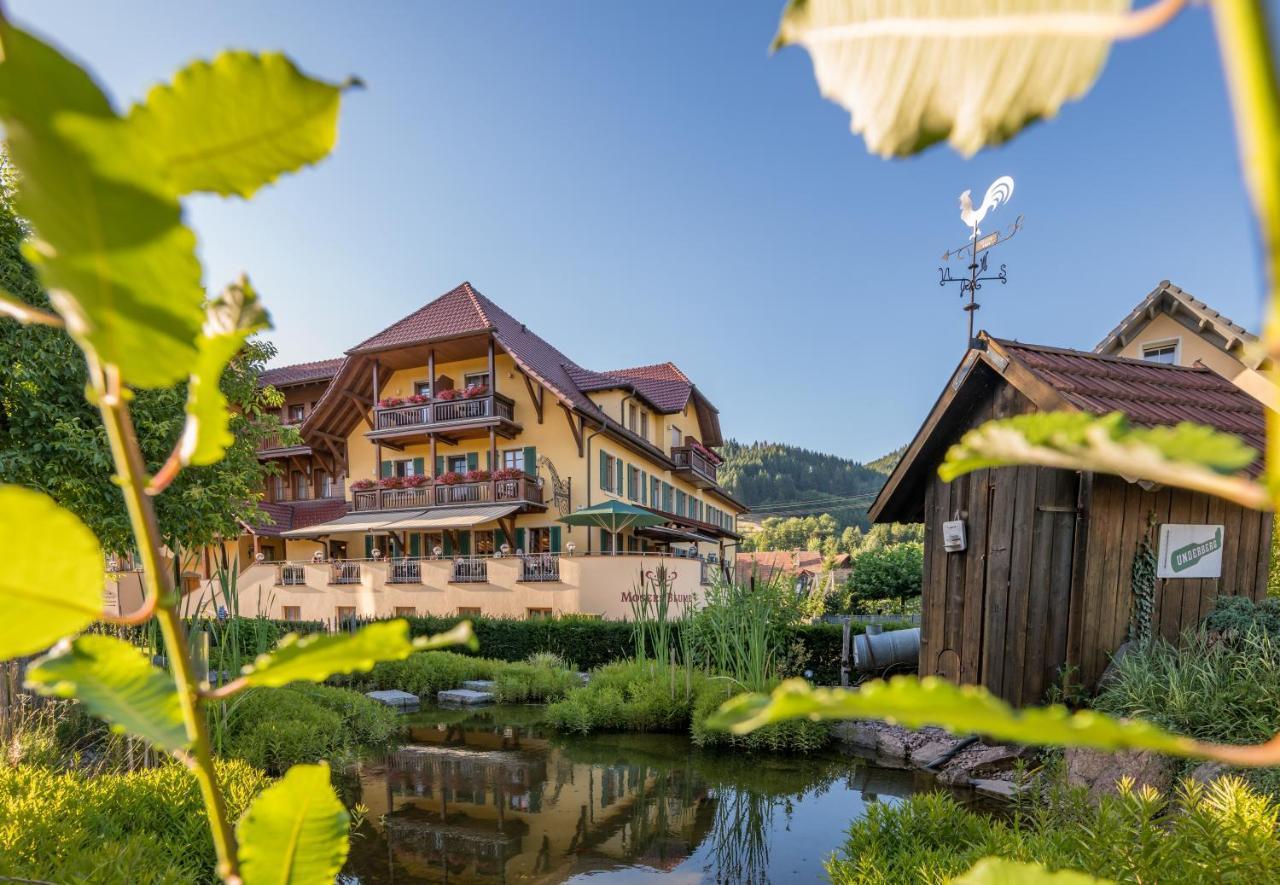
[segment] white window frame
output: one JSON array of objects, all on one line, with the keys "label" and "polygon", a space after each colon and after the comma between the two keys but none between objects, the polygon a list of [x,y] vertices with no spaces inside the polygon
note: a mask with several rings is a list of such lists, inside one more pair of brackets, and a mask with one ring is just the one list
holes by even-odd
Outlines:
[{"label": "white window frame", "polygon": [[1139,344],[1142,361],[1158,362],[1149,358],[1148,351],[1162,350],[1172,346],[1173,350],[1173,365],[1181,365],[1181,337],[1144,342]]},{"label": "white window frame", "polygon": [[502,459],[502,468],[509,469],[513,468],[525,471],[526,467],[524,463],[524,447],[504,449],[501,453]]},{"label": "white window frame", "polygon": [[485,371],[465,373],[463,377],[463,390],[481,382],[474,380],[484,378],[483,385],[491,390],[491,380],[486,369]]}]

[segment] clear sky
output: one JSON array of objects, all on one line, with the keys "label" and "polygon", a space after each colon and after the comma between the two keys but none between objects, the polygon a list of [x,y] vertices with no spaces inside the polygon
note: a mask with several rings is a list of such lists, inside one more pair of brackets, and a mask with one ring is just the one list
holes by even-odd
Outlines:
[{"label": "clear sky", "polygon": [[1093,93],[1009,145],[966,162],[942,146],[909,161],[879,161],[849,132],[846,112],[820,98],[804,51],[766,52],[783,2],[613,3],[90,2],[10,0],[10,13],[91,65],[122,107],[188,60],[228,47],[287,50],[308,72],[334,79],[356,73],[369,85],[345,100],[338,151],[325,165],[285,179],[251,202],[196,199],[189,208],[213,287],[247,269],[272,308],[281,363],[334,356],[465,279],[584,365],[595,370],[674,359],[719,406],[725,432],[742,440],[769,439],[868,460],[909,440],[963,352],[966,331],[957,291],[937,286],[939,255],[966,239],[955,200],[964,188],[980,194],[1001,173],[1016,178],[1016,196],[988,220],[1006,224],[1025,213],[1026,229],[998,255],[1009,265],[1010,283],[985,289],[979,326],[1026,341],[1089,349],[1162,279],[1168,278],[1252,330],[1258,328],[1260,275],[1208,11],[1194,7],[1154,37],[1118,46]]}]

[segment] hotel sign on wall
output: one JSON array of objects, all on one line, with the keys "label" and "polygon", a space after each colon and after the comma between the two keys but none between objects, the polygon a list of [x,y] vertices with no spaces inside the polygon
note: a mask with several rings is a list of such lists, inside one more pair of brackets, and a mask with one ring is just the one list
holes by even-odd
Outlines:
[{"label": "hotel sign on wall", "polygon": [[1221,576],[1224,527],[1220,525],[1167,524],[1160,526],[1159,537],[1157,577],[1162,578],[1216,578]]}]

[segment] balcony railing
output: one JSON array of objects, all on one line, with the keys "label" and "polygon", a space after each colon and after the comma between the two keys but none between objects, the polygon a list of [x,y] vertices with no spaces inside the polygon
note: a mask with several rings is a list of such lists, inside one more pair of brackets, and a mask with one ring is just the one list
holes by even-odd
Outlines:
[{"label": "balcony railing", "polygon": [[526,476],[518,479],[488,480],[448,484],[442,483],[409,489],[367,489],[355,490],[352,495],[353,509],[357,511],[404,509],[425,509],[433,507],[499,503],[522,503],[539,504],[543,503],[542,492],[534,477]]},{"label": "balcony railing", "polygon": [[269,450],[302,446],[306,445],[298,435],[296,431],[297,425],[286,425],[286,430],[291,430],[288,440],[285,440],[285,431],[277,431],[264,435],[258,442],[255,449],[259,452]]},{"label": "balcony railing", "polygon": [[488,581],[487,570],[487,559],[480,557],[460,557],[453,560],[450,581],[454,583],[484,583]]},{"label": "balcony railing", "polygon": [[299,564],[287,563],[280,563],[277,569],[277,585],[284,586],[298,586],[305,585],[306,579],[304,566]]},{"label": "balcony railing", "polygon": [[560,555],[553,553],[534,553],[521,556],[520,582],[560,582]]},{"label": "balcony railing", "polygon": [[671,457],[677,470],[690,470],[696,475],[714,483],[718,482],[717,475],[717,465],[698,450],[690,446],[673,447],[671,449]]},{"label": "balcony railing", "polygon": [[421,564],[418,559],[399,559],[391,561],[388,576],[388,583],[399,584],[422,583]]},{"label": "balcony railing", "polygon": [[345,497],[345,483],[340,481],[331,482],[327,489],[323,488],[318,491],[310,484],[300,487],[286,486],[268,490],[267,500],[277,503],[287,503],[317,500],[340,499]]},{"label": "balcony railing", "polygon": [[361,584],[361,566],[359,562],[331,562],[329,566],[330,570],[330,584],[342,585]]},{"label": "balcony railing", "polygon": [[443,400],[435,400],[427,403],[409,404],[375,409],[375,431],[424,428],[436,425],[465,423],[497,418],[514,422],[514,401],[501,394],[492,393],[481,396]]}]

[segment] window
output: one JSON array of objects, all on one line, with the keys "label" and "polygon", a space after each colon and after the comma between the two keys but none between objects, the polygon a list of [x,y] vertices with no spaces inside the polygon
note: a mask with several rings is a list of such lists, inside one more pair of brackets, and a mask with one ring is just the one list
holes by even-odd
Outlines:
[{"label": "window", "polygon": [[627,465],[627,485],[626,483],[627,497],[633,501],[639,501],[643,494],[643,480],[641,471],[633,465]]},{"label": "window", "polygon": [[336,617],[339,622],[356,619],[356,607],[352,606],[336,606]]},{"label": "window", "polygon": [[260,544],[259,551],[263,556],[265,561],[272,562],[277,560],[276,549],[273,544]]},{"label": "window", "polygon": [[641,411],[640,415],[639,434],[647,440],[649,436],[648,420],[649,416],[647,411]]},{"label": "window", "polygon": [[628,404],[627,425],[628,429],[634,432],[638,430],[639,422],[638,416],[639,412],[637,405],[633,403]]},{"label": "window", "polygon": [[294,424],[303,422],[305,415],[305,404],[293,404],[288,407],[288,423]]},{"label": "window", "polygon": [[605,491],[616,493],[621,493],[622,463],[613,456],[601,451],[600,464],[600,488]]},{"label": "window", "polygon": [[609,554],[613,552],[614,548],[614,535],[603,528],[600,531],[600,549],[602,554]]},{"label": "window", "polygon": [[457,608],[457,616],[466,617],[478,617],[482,616],[482,609],[479,607],[473,607],[461,606]]},{"label": "window", "polygon": [[474,532],[474,539],[476,555],[485,556],[490,556],[494,554],[495,549],[494,533],[490,530],[478,530]]},{"label": "window", "polygon": [[467,455],[451,455],[446,458],[446,470],[450,472],[459,473],[466,473],[468,469]]},{"label": "window", "polygon": [[663,482],[662,485],[662,504],[660,509],[669,513],[673,511],[673,503],[674,487],[668,483]]},{"label": "window", "polygon": [[680,447],[683,441],[680,429],[676,425],[671,425],[669,429],[671,447]]},{"label": "window", "polygon": [[305,475],[300,471],[294,471],[292,475],[292,482],[291,487],[293,500],[304,500],[308,497],[306,493],[307,487],[307,483]]},{"label": "window", "polygon": [[318,481],[318,487],[320,491],[320,497],[327,498],[333,496],[333,485],[332,478],[327,471],[321,470],[317,471]]},{"label": "window", "polygon": [[418,381],[413,383],[413,390],[414,394],[422,396],[430,396],[431,390],[431,385],[429,381]]},{"label": "window", "polygon": [[686,493],[680,490],[676,490],[675,497],[675,513],[683,517],[686,513],[686,502],[687,498]]},{"label": "window", "polygon": [[525,470],[524,455],[524,448],[517,448],[502,451],[502,465],[504,469],[517,469],[523,471]]},{"label": "window", "polygon": [[271,478],[272,496],[272,501],[283,501],[285,494],[285,479],[283,475],[277,474]]},{"label": "window", "polygon": [[531,528],[527,530],[527,553],[547,553],[551,552],[551,544],[550,529],[545,527]]},{"label": "window", "polygon": [[531,620],[546,620],[552,617],[552,608],[532,608],[527,608],[527,618]]},{"label": "window", "polygon": [[464,388],[468,387],[479,386],[489,388],[489,376],[487,372],[479,373],[468,373],[464,375]]},{"label": "window", "polygon": [[1142,345],[1143,360],[1165,364],[1177,364],[1178,360],[1179,341],[1175,339]]},{"label": "window", "polygon": [[656,477],[650,477],[649,482],[649,498],[648,502],[652,507],[660,507],[660,495],[661,481]]},{"label": "window", "polygon": [[301,611],[300,606],[282,606],[282,620],[289,621],[301,621]]}]

